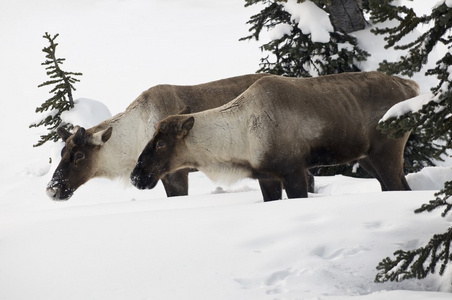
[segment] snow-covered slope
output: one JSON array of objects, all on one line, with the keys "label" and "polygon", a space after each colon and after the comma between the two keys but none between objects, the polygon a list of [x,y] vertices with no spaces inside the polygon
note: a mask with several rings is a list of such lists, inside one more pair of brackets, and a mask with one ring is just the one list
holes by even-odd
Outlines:
[{"label": "snow-covered slope", "polygon": [[439,217],[439,212],[417,215],[412,211],[433,197],[433,191],[393,192],[381,193],[375,180],[352,179],[341,176],[317,178],[319,190],[331,190],[332,194],[312,194],[310,198],[263,203],[255,181],[245,181],[227,191],[217,188],[200,173],[193,173],[190,178],[192,191],[189,197],[165,198],[161,186],[156,193],[131,190],[121,191],[111,187],[108,181],[90,182],[68,202],[52,203],[43,196],[41,180],[31,177],[18,179],[32,187],[32,191],[15,194],[13,188],[8,194],[8,201],[2,196],[2,211],[0,215],[0,299],[328,299],[334,296],[350,299],[351,296],[361,296],[365,299],[417,299],[449,299],[451,294],[429,293],[425,291],[450,291],[451,269],[442,277],[434,276],[422,281],[412,280],[399,283],[378,284],[373,282],[378,262],[399,248],[412,249],[425,243],[433,233],[441,232],[450,225],[452,220]]}]

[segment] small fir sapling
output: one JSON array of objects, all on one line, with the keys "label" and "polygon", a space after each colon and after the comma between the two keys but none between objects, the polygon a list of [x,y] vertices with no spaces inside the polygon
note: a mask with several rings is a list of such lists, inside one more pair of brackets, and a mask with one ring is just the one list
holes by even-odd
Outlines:
[{"label": "small fir sapling", "polygon": [[46,141],[52,141],[56,142],[59,138],[56,129],[59,127],[63,127],[67,129],[73,128],[71,124],[62,123],[61,114],[62,112],[70,110],[74,107],[74,102],[72,92],[76,90],[73,85],[80,80],[75,77],[83,75],[82,73],[74,72],[66,72],[61,69],[61,66],[65,60],[64,58],[56,58],[56,47],[59,45],[55,41],[59,34],[56,34],[52,37],[47,31],[43,37],[48,41],[50,45],[41,49],[45,54],[46,61],[40,65],[46,66],[46,73],[51,79],[39,85],[38,87],[50,86],[53,88],[48,92],[53,95],[38,107],[35,109],[36,113],[41,113],[48,112],[44,115],[43,119],[29,126],[30,128],[34,127],[45,126],[49,132],[46,134],[40,136],[40,140],[33,146],[35,147],[43,145]]}]

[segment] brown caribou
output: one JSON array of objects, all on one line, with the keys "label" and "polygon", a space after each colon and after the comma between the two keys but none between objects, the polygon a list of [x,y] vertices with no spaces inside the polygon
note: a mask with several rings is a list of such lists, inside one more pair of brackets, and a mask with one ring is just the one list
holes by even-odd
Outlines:
[{"label": "brown caribou", "polygon": [[419,93],[418,85],[413,81],[376,72],[358,73],[346,73],[306,79],[273,76],[260,79],[242,94],[226,105],[198,113],[170,116],[161,121],[155,134],[143,150],[131,175],[131,182],[140,189],[153,188],[159,179],[169,173],[186,168],[196,168],[212,179],[230,182],[246,177],[260,179],[264,201],[281,199],[281,188],[284,187],[289,198],[308,197],[307,170],[312,167],[341,164],[357,160],[363,168],[378,179],[383,190],[410,190],[403,172],[403,151],[409,133],[398,139],[391,139],[381,133],[376,127],[379,120],[390,107],[399,102],[415,96]]},{"label": "brown caribou", "polygon": [[[66,200],[70,198],[76,189],[93,177],[120,178],[128,180],[131,172],[142,149],[153,135],[158,121],[171,114],[175,114],[186,106],[190,106],[193,111],[200,111],[223,105],[236,97],[248,88],[253,82],[269,74],[249,74],[192,86],[160,85],[155,86],[142,93],[125,111],[89,129],[78,127],[71,133],[61,128],[57,130],[65,143],[65,145],[61,152],[61,160],[47,187],[47,194],[54,200]],[[188,170],[179,170],[172,174],[166,174],[162,179],[167,196],[188,195]]]}]

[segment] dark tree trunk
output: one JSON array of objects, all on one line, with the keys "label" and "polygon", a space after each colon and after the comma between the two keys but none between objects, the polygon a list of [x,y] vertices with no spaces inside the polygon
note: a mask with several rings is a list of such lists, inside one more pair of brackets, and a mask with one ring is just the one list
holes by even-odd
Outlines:
[{"label": "dark tree trunk", "polygon": [[341,32],[348,33],[363,29],[365,28],[365,20],[363,14],[363,0],[330,0],[330,1],[327,7],[327,10],[330,15],[330,19],[335,30]]}]

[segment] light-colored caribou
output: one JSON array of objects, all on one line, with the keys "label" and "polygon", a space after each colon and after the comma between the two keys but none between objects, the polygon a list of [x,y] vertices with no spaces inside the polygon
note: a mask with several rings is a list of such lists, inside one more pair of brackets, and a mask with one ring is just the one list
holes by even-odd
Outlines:
[{"label": "light-colored caribou", "polygon": [[226,105],[202,112],[170,116],[161,121],[154,136],[144,149],[131,176],[132,183],[140,189],[153,188],[159,179],[167,174],[183,168],[196,168],[214,180],[234,181],[246,177],[259,178],[264,201],[281,199],[281,187],[285,188],[289,198],[308,197],[307,168],[345,163],[358,160],[361,166],[378,179],[383,190],[410,190],[403,172],[403,151],[409,133],[398,139],[391,139],[381,133],[376,127],[379,120],[390,107],[399,102],[418,95],[418,85],[413,81],[376,72],[346,73],[306,79],[298,79],[273,76],[260,79],[241,95]]},{"label": "light-colored caribou", "polygon": [[[70,198],[76,189],[93,177],[120,178],[128,180],[131,172],[136,163],[138,156],[155,131],[158,121],[170,115],[178,112],[187,105],[191,107],[193,111],[200,111],[223,105],[236,97],[248,88],[253,82],[269,74],[252,74],[220,80],[198,85],[190,86],[162,85],[155,86],[142,93],[125,111],[91,128],[87,129],[77,127],[72,134],[62,128],[57,131],[65,142],[65,146],[61,153],[61,161],[47,187],[47,193],[53,200],[66,200]],[[179,170],[173,174],[166,174],[162,179],[167,195],[171,196],[188,195],[188,170]]]}]

